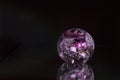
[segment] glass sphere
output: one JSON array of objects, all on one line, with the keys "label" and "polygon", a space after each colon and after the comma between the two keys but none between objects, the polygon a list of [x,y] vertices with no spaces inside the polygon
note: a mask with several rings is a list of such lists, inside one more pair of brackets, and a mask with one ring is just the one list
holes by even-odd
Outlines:
[{"label": "glass sphere", "polygon": [[58,53],[62,60],[69,62],[73,62],[71,63],[77,62],[81,62],[86,63],[90,58],[93,54],[95,45],[94,46],[94,41],[92,37],[89,33],[82,29],[78,28],[73,28],[71,29],[70,29],[64,32],[61,36],[59,40],[57,45]]},{"label": "glass sphere", "polygon": [[87,65],[83,64],[75,64],[65,63],[59,68],[57,76],[57,80],[94,80],[94,73],[91,67]]}]

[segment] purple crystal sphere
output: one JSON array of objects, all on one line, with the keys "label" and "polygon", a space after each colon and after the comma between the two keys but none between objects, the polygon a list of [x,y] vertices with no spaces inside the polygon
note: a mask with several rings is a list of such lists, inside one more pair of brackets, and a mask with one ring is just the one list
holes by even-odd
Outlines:
[{"label": "purple crystal sphere", "polygon": [[75,64],[65,63],[59,68],[57,76],[57,80],[94,80],[94,73],[91,67],[87,65],[83,64]]},{"label": "purple crystal sphere", "polygon": [[59,40],[57,45],[58,53],[62,60],[69,62],[73,62],[71,63],[77,62],[81,62],[85,63],[90,59],[93,54],[95,45],[94,42],[93,38],[92,37],[89,33],[82,29],[78,28],[73,28],[71,29],[70,29],[64,32],[61,36]]}]

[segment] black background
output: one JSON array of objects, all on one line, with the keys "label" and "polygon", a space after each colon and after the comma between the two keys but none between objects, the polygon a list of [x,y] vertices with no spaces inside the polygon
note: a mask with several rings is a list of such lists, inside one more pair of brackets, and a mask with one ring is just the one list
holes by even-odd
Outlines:
[{"label": "black background", "polygon": [[0,68],[0,79],[17,79],[46,80],[56,80],[57,72],[58,69],[63,62],[59,57],[56,48],[57,42],[61,33],[70,28],[72,28],[76,27],[84,29],[90,33],[93,37],[95,41],[96,44],[95,53],[91,60],[88,63],[90,64],[94,71],[95,76],[95,80],[119,80],[120,71],[119,66],[120,68],[119,60],[120,52],[119,54],[120,44],[120,35],[119,37],[120,31],[119,25],[120,19],[119,10],[117,5],[113,2],[109,2],[97,1],[99,2],[91,1],[81,1],[77,2],[73,1],[50,1],[43,0],[45,1],[41,1],[33,0],[35,1],[27,0],[19,0],[15,1],[5,1],[0,3],[0,61],[1,59]]}]

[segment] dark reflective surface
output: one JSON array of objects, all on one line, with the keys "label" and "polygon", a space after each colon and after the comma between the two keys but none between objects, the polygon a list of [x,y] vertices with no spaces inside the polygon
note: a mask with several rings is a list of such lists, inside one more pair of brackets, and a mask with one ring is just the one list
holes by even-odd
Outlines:
[{"label": "dark reflective surface", "polygon": [[75,64],[65,62],[65,63],[62,64],[58,71],[57,80],[94,80],[94,73],[92,69],[91,69],[89,65],[85,64],[73,63]]},{"label": "dark reflective surface", "polygon": [[[95,41],[95,52],[93,56],[89,62],[88,62],[91,66],[94,72],[95,80],[120,80],[120,25],[120,16],[116,14],[115,10],[112,6],[114,6],[110,4],[106,6],[102,1],[97,3],[90,1],[87,2],[83,0],[83,2],[67,1],[66,2],[58,1],[53,2],[50,0],[49,1],[43,0],[18,0],[16,1],[4,0],[4,2],[1,0],[0,5],[0,58],[1,62],[0,63],[0,80],[6,79],[9,80],[28,80],[26,79],[33,80],[56,80],[57,71],[62,64],[63,62],[58,55],[57,50],[57,43],[60,36],[63,32],[71,28],[77,27],[85,30],[90,33],[93,37]],[[116,10],[119,11],[119,9]]]}]

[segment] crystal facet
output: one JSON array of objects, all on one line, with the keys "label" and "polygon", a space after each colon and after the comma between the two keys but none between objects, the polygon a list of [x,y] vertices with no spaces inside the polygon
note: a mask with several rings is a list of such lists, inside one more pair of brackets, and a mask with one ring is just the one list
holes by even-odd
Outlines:
[{"label": "crystal facet", "polygon": [[94,74],[92,68],[90,66],[83,64],[75,64],[67,63],[67,62],[63,64],[58,71],[57,80],[94,80]]},{"label": "crystal facet", "polygon": [[95,47],[93,38],[92,37],[89,33],[82,29],[77,28],[74,28],[70,29],[64,32],[61,36],[59,40],[57,45],[58,53],[62,60],[63,59],[65,61],[74,63],[75,62],[81,62],[85,63],[89,60],[92,55],[94,51],[94,47]]}]

